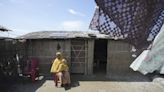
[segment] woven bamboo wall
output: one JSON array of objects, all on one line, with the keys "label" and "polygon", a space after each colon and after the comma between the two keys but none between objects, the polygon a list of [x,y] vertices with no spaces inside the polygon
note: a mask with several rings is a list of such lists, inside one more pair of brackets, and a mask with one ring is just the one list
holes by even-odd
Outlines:
[{"label": "woven bamboo wall", "polygon": [[125,75],[131,73],[132,73],[132,71],[129,67],[133,60],[132,59],[131,54],[130,50],[131,52],[131,45],[128,45],[130,44],[124,42],[118,41],[109,40],[108,43],[108,53],[107,68],[107,75],[110,76],[114,76]]},{"label": "woven bamboo wall", "polygon": [[40,73],[44,75],[50,75],[50,70],[52,62],[54,59],[57,51],[61,51],[66,59],[67,59],[68,62],[70,62],[70,40],[45,40],[41,39],[43,40],[30,40],[28,41],[27,52],[29,58],[36,57],[34,58],[38,58],[40,66],[39,65],[40,69]]},{"label": "woven bamboo wall", "polygon": [[[40,73],[44,75],[50,75],[50,70],[53,59],[54,60],[56,52],[59,51],[61,51],[68,62],[70,67],[70,71],[73,73],[80,73],[85,74],[87,59],[86,55],[87,55],[86,51],[87,45],[86,41],[84,39],[80,39],[64,40],[50,40],[50,39],[45,40],[41,39],[43,40],[28,40],[27,43],[27,54],[28,58],[32,58],[33,57],[38,59],[40,64]],[[60,50],[57,49],[60,47]]]},{"label": "woven bamboo wall", "polygon": [[[14,58],[16,53],[15,44],[13,44],[13,40],[0,39],[0,82],[3,81],[4,77],[8,78],[10,76],[5,75],[7,71],[7,73],[8,73],[12,71],[12,73],[16,74],[17,73],[13,70],[16,70],[16,67],[14,67],[15,65]],[[8,68],[9,64],[8,62],[10,62],[10,66],[13,66],[9,68],[11,69]]]},{"label": "woven bamboo wall", "polygon": [[[27,43],[27,55],[29,58],[34,57],[39,59],[40,63],[40,73],[44,74],[45,75],[50,75],[50,69],[52,60],[54,60],[56,52],[59,51],[63,52],[64,54],[64,55],[69,63],[72,73],[77,73],[92,74],[93,70],[93,67],[91,63],[93,63],[93,54],[88,54],[92,51],[93,53],[94,44],[94,40],[90,41],[82,39],[56,40],[46,39],[48,40],[42,39],[40,40],[28,40]],[[113,75],[122,74],[127,73],[125,74],[132,73],[132,71],[133,70],[129,69],[129,66],[132,62],[131,54],[130,49],[131,51],[131,46],[128,44],[124,42],[120,41],[108,40],[108,50],[107,71],[107,75]],[[60,50],[56,50],[58,49],[58,43],[60,46]],[[73,57],[77,54],[79,54],[79,57]],[[72,48],[72,43],[75,47]],[[92,46],[91,47],[91,48],[88,47]],[[73,63],[70,62],[73,61]]]},{"label": "woven bamboo wall", "polygon": [[1,41],[0,39],[0,53],[1,51],[0,56],[1,59],[5,59],[6,57],[6,59],[12,57],[13,58],[16,53],[16,51],[15,46],[17,45],[13,44],[13,41],[11,40],[6,40],[2,39]]}]

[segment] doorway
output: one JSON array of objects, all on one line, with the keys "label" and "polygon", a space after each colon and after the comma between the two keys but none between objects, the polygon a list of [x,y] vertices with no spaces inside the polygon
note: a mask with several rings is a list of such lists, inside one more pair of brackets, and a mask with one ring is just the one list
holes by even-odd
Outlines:
[{"label": "doorway", "polygon": [[96,41],[95,39],[94,50],[94,58],[93,69],[93,73],[97,75],[98,74],[106,74],[107,62],[107,40],[103,39],[97,39]]}]

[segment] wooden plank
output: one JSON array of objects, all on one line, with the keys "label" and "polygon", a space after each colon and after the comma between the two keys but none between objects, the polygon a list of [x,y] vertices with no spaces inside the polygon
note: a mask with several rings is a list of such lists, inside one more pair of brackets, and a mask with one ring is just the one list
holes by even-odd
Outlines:
[{"label": "wooden plank", "polygon": [[88,67],[88,75],[93,75],[93,60],[94,56],[93,58],[94,54],[94,42],[95,40],[94,39],[90,39],[89,41],[88,39],[88,65],[87,63]]}]

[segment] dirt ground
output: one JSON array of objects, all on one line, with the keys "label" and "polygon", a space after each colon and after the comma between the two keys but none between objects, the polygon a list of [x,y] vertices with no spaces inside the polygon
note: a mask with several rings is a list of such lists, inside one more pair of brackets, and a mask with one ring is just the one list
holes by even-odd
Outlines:
[{"label": "dirt ground", "polygon": [[[72,87],[59,88],[55,87],[55,85],[52,79],[50,78],[44,78],[41,80],[37,81],[33,83],[29,81],[26,80],[22,82],[18,82],[11,86],[6,89],[8,90],[4,90],[0,91],[1,92],[66,92],[64,91],[71,92],[164,92],[164,79],[162,78],[158,78],[152,81],[149,80],[149,79],[142,77],[144,78],[139,77],[135,78],[136,77],[131,77],[128,79],[127,80],[124,75],[124,77],[119,77],[122,79],[118,79],[117,77],[117,80],[111,79],[99,78],[92,76],[93,77],[89,76],[88,79],[85,75],[85,77],[76,76],[71,79],[73,80],[71,86]],[[141,79],[143,80],[138,80]]]}]

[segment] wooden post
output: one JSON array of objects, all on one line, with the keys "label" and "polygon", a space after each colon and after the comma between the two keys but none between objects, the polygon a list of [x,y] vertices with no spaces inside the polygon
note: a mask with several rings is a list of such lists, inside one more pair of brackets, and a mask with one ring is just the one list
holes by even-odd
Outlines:
[{"label": "wooden post", "polygon": [[94,39],[89,39],[88,42],[88,65],[87,63],[88,67],[88,75],[93,75],[93,67],[94,53]]},{"label": "wooden post", "polygon": [[87,75],[88,73],[87,69],[88,71],[88,63],[87,65],[88,59],[88,42],[89,41],[85,40],[85,71],[84,75]]},{"label": "wooden post", "polygon": [[70,40],[65,40],[65,48],[66,58],[68,62],[69,67],[71,64],[71,40],[69,39]]},{"label": "wooden post", "polygon": [[108,76],[109,78],[110,72],[110,56],[111,58],[110,51],[110,40],[108,40],[107,43],[107,63],[106,70],[107,68],[106,72],[107,70],[106,76]]}]

